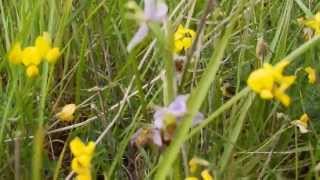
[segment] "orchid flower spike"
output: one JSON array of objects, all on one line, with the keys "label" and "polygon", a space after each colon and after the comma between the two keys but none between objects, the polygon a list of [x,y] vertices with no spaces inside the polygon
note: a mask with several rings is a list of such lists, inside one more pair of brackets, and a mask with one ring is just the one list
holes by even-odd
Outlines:
[{"label": "orchid flower spike", "polygon": [[160,0],[144,0],[144,7],[143,16],[138,29],[137,31],[129,43],[127,47],[127,49],[129,52],[144,39],[147,35],[149,31],[149,29],[147,23],[149,21],[161,23],[166,19],[167,15],[168,8],[166,4],[163,2],[157,2]]}]

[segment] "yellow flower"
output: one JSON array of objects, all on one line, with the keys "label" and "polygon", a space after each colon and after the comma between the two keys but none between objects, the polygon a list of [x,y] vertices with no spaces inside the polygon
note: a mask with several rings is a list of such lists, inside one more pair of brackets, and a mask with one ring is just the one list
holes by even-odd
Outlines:
[{"label": "yellow flower", "polygon": [[302,134],[306,133],[310,130],[306,129],[308,128],[308,123],[310,120],[309,116],[305,113],[299,118],[301,119],[297,120],[296,120],[291,123],[296,126],[297,126]]},{"label": "yellow flower", "polygon": [[22,63],[26,66],[33,65],[31,64],[35,65],[39,65],[41,61],[42,57],[41,56],[41,52],[38,50],[39,49],[33,46],[25,48],[22,52]]},{"label": "yellow flower", "polygon": [[84,174],[78,174],[80,175],[76,176],[76,180],[91,180],[92,178],[91,177],[91,173],[89,172],[88,174],[82,173]]},{"label": "yellow flower", "polygon": [[74,119],[74,115],[73,115],[76,109],[76,105],[74,104],[68,104],[64,106],[60,112],[55,115],[61,120],[64,121],[72,121]]},{"label": "yellow flower", "polygon": [[190,176],[186,178],[184,179],[186,180],[198,180],[198,178],[196,177]]},{"label": "yellow flower", "polygon": [[78,156],[85,155],[83,154],[91,156],[93,154],[95,147],[95,143],[90,141],[87,146],[80,140],[81,139],[77,137],[73,139],[70,143],[70,147],[71,151],[73,154],[73,155],[77,157]]},{"label": "yellow flower", "polygon": [[39,70],[37,66],[35,65],[31,65],[27,67],[26,72],[26,73],[29,78],[33,78],[37,76],[38,76],[39,72]]},{"label": "yellow flower", "polygon": [[205,160],[200,158],[195,157],[193,158],[189,161],[189,165],[190,171],[191,173],[195,173],[197,171],[198,165],[204,166],[208,166],[209,164],[209,162]]},{"label": "yellow flower", "polygon": [[189,162],[189,166],[190,170],[191,173],[195,173],[198,167],[197,159],[196,158],[192,158]]},{"label": "yellow flower", "polygon": [[74,157],[71,163],[71,167],[73,171],[79,174],[88,174],[87,172],[89,171],[90,173],[91,157],[87,156],[81,156],[79,157]]},{"label": "yellow flower", "polygon": [[316,35],[320,35],[320,12],[316,13],[316,15],[312,17],[307,20],[304,21],[304,24],[309,27],[313,29]]},{"label": "yellow flower", "polygon": [[42,58],[46,56],[46,55],[49,51],[51,48],[51,38],[49,34],[50,33],[44,32],[42,36],[38,36],[36,39],[35,44],[35,46],[38,50]]},{"label": "yellow flower", "polygon": [[251,73],[247,81],[248,86],[254,91],[258,93],[260,93],[261,98],[266,99],[272,99],[273,97],[272,91],[274,84],[274,78],[272,75],[272,69],[268,68],[266,63],[264,66],[264,68],[261,68]]},{"label": "yellow flower", "polygon": [[91,161],[95,148],[95,143],[91,141],[86,145],[77,137],[70,142],[70,149],[74,157],[71,163],[71,166],[72,170],[78,174],[77,179],[90,180],[91,178],[91,169],[90,171],[91,165]]},{"label": "yellow flower", "polygon": [[21,62],[22,57],[22,53],[21,44],[19,43],[15,43],[10,51],[8,55],[9,61],[14,64],[20,64]]},{"label": "yellow flower", "polygon": [[308,76],[308,80],[310,84],[314,84],[316,81],[316,73],[315,69],[314,69],[311,67],[306,67],[304,70],[307,72]]},{"label": "yellow flower", "polygon": [[284,106],[288,107],[290,105],[291,101],[290,97],[286,94],[285,93],[283,89],[279,88],[275,88],[274,93],[275,98],[279,100]]},{"label": "yellow flower", "polygon": [[60,56],[61,54],[59,48],[53,48],[49,50],[46,55],[46,60],[50,63],[55,63]]},{"label": "yellow flower", "polygon": [[213,180],[213,178],[210,174],[209,170],[207,169],[206,169],[201,172],[201,176],[203,179],[204,180]]},{"label": "yellow flower", "polygon": [[191,47],[191,46],[196,34],[196,32],[190,29],[186,28],[185,28],[181,25],[180,24],[177,30],[174,35],[174,43],[175,49],[173,50],[177,53],[182,52],[180,51],[185,50]]},{"label": "yellow flower", "polygon": [[262,68],[256,70],[251,73],[247,81],[248,86],[255,92],[259,94],[261,98],[266,99],[272,99],[274,98],[280,101],[283,105],[288,106],[290,105],[290,97],[284,92],[294,83],[295,79],[295,76],[284,76],[283,73],[284,68],[289,64],[289,60],[282,60],[274,66],[271,65],[267,63],[264,64]]}]

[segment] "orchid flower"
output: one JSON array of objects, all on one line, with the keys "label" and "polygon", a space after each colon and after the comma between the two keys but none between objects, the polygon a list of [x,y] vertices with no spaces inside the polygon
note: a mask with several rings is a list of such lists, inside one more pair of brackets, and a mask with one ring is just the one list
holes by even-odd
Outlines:
[{"label": "orchid flower", "polygon": [[167,5],[163,2],[158,2],[158,0],[144,0],[144,7],[143,16],[140,23],[139,27],[137,31],[129,43],[127,47],[127,49],[129,52],[146,37],[149,31],[149,28],[147,24],[149,21],[162,23],[166,18],[168,9]]},{"label": "orchid flower", "polygon": [[[165,127],[165,119],[167,115],[171,115],[176,118],[176,119],[177,122],[181,121],[182,117],[187,114],[187,102],[188,96],[186,95],[180,95],[176,97],[176,99],[167,107],[158,107],[154,115],[154,127],[160,129],[161,129]],[[193,125],[197,125],[198,124],[202,121],[204,117],[202,113],[197,113],[195,117],[193,119]]]},{"label": "orchid flower", "polygon": [[[139,146],[151,143],[159,147],[161,147],[165,144],[169,143],[172,140],[176,127],[182,119],[187,113],[187,103],[188,95],[180,95],[167,107],[158,107],[154,114],[154,122],[152,127],[146,128],[141,128],[132,136],[131,140],[131,144]],[[204,117],[202,113],[197,113],[193,120],[193,125],[200,123]]]}]

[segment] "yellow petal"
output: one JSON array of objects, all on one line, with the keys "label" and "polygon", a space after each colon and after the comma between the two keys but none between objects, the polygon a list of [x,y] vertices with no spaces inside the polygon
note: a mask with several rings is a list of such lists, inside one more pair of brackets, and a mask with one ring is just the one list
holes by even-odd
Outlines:
[{"label": "yellow petal", "polygon": [[190,170],[191,173],[195,173],[196,172],[198,167],[198,163],[196,158],[192,158],[189,162],[189,166]]},{"label": "yellow petal", "polygon": [[198,178],[196,177],[191,176],[186,178],[184,179],[186,180],[198,180]]},{"label": "yellow petal", "polygon": [[49,34],[45,32],[42,36],[38,36],[36,39],[35,44],[35,46],[38,50],[42,58],[45,57],[45,56],[51,48],[51,39]]},{"label": "yellow petal", "polygon": [[262,90],[260,93],[261,98],[264,99],[272,99],[273,97],[273,95],[271,91],[269,90]]},{"label": "yellow petal", "polygon": [[204,159],[199,158],[195,157],[193,158],[189,161],[190,172],[193,173],[195,173],[196,172],[199,165],[204,166],[208,166],[209,164],[209,162]]},{"label": "yellow petal", "polygon": [[180,24],[178,27],[177,31],[176,32],[176,33],[181,34],[183,34],[185,30],[185,28]]},{"label": "yellow petal", "polygon": [[314,20],[320,23],[320,12],[317,12],[315,16],[314,15]]},{"label": "yellow petal", "polygon": [[31,65],[27,67],[26,72],[26,73],[29,78],[33,78],[39,75],[39,70],[37,66],[35,65]]},{"label": "yellow petal", "polygon": [[21,44],[19,43],[15,43],[9,53],[8,56],[9,61],[14,64],[20,64],[21,62],[22,57],[22,53]]},{"label": "yellow petal", "polygon": [[248,79],[247,82],[248,86],[254,91],[258,93],[262,90],[267,90],[271,91],[274,85],[274,79],[272,75],[272,72],[266,68],[261,68],[259,69],[254,71],[250,74]]},{"label": "yellow petal", "polygon": [[183,44],[181,40],[177,40],[176,42],[175,40],[175,47],[174,51],[177,53],[181,52],[183,49]]},{"label": "yellow petal", "polygon": [[73,139],[70,143],[70,149],[73,155],[77,157],[77,156],[81,156],[85,151],[85,145],[81,140],[81,139],[77,137]]},{"label": "yellow petal", "polygon": [[71,167],[72,171],[77,172],[75,173],[81,174],[86,172],[88,168],[82,166],[81,162],[80,164],[78,158],[73,158],[73,159],[71,163]]},{"label": "yellow petal", "polygon": [[191,47],[192,43],[192,38],[183,38],[182,41],[184,48],[185,49],[187,49]]},{"label": "yellow petal", "polygon": [[287,107],[289,106],[291,101],[290,97],[286,94],[280,89],[275,89],[275,90],[274,94],[276,99],[280,101],[283,105]]},{"label": "yellow petal", "polygon": [[35,65],[39,65],[41,61],[41,57],[42,58],[40,53],[38,49],[37,48],[32,46],[33,47],[28,47],[23,50],[22,53],[22,63],[26,66],[28,66],[32,64]]},{"label": "yellow petal", "polygon": [[307,124],[308,123],[310,119],[308,115],[309,114],[304,113],[300,118],[299,120],[304,123]]},{"label": "yellow petal", "polygon": [[283,60],[282,60],[275,65],[273,69],[273,73],[274,77],[278,80],[278,79],[282,79],[280,78],[284,76],[282,74],[283,72],[284,68],[289,65],[290,61],[285,59]]},{"label": "yellow petal", "polygon": [[290,87],[294,82],[296,78],[295,76],[282,76],[278,81],[279,84],[280,82],[280,89],[284,91]]},{"label": "yellow petal", "polygon": [[209,170],[207,168],[205,171],[204,169],[201,173],[201,177],[204,179],[202,180],[213,180],[213,178],[210,174]]},{"label": "yellow petal", "polygon": [[76,109],[76,105],[74,104],[68,104],[64,106],[60,112],[56,114],[57,118],[58,118],[63,121],[72,121],[74,119],[74,115],[73,115]]},{"label": "yellow petal", "polygon": [[46,60],[50,63],[55,63],[60,56],[61,54],[59,48],[53,48],[51,49],[50,49],[46,55]]},{"label": "yellow petal", "polygon": [[96,144],[92,141],[90,141],[86,147],[85,149],[85,153],[89,155],[92,155],[95,149]]},{"label": "yellow petal", "polygon": [[81,167],[89,168],[91,163],[91,156],[87,155],[83,155],[79,157],[77,157],[78,163],[79,163]]},{"label": "yellow petal", "polygon": [[91,176],[90,172],[88,173],[79,174],[76,178],[76,180],[91,180],[92,179]]},{"label": "yellow petal", "polygon": [[311,67],[306,67],[305,70],[307,72],[308,76],[308,80],[310,84],[314,84],[316,81],[316,73],[315,69],[314,69]]}]

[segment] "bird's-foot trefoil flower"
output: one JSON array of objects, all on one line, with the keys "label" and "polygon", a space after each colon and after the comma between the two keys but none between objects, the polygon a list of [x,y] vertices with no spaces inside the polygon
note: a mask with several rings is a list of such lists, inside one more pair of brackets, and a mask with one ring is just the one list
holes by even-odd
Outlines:
[{"label": "bird's-foot trefoil flower", "polygon": [[191,29],[185,28],[181,25],[179,25],[177,30],[176,31],[174,35],[174,51],[177,53],[181,53],[179,52],[184,51],[191,47],[192,44],[196,34],[196,32]]},{"label": "bird's-foot trefoil flower", "polygon": [[11,63],[14,64],[19,64],[21,63],[22,55],[22,50],[21,45],[18,41],[17,43],[15,43],[11,49],[8,54],[8,58]]},{"label": "bird's-foot trefoil flower", "polygon": [[42,59],[41,52],[38,48],[34,46],[32,46],[25,48],[22,52],[22,63],[26,66],[32,65],[36,65],[36,66],[40,64]]},{"label": "bird's-foot trefoil flower", "polygon": [[[200,158],[195,157],[191,159],[188,164],[189,166],[190,176],[184,179],[189,180],[196,180],[200,179],[197,177],[200,176],[202,180],[213,180],[213,177],[210,172],[208,168],[207,167],[209,166],[209,162],[205,160]],[[200,172],[200,175],[199,174]]]},{"label": "bird's-foot trefoil flower", "polygon": [[308,81],[310,84],[314,84],[316,81],[316,72],[314,68],[310,67],[307,67],[304,69],[308,76],[306,77],[308,77]]},{"label": "bird's-foot trefoil flower", "polygon": [[23,64],[26,68],[26,74],[29,78],[33,78],[37,76],[38,76],[39,72],[38,64],[39,66],[43,60],[47,60],[50,63],[55,63],[60,56],[61,54],[59,48],[55,47],[52,47],[52,40],[49,34],[50,33],[44,32],[43,35],[37,37],[34,43],[34,45],[25,47],[26,48],[22,48],[20,43],[15,43],[11,49],[8,54],[8,58],[11,63],[14,64]]},{"label": "bird's-foot trefoil flower", "polygon": [[44,31],[43,35],[37,37],[35,41],[35,46],[38,50],[42,58],[45,57],[48,52],[51,48],[52,44],[52,41],[50,36],[49,33],[45,32]]},{"label": "bird's-foot trefoil flower", "polygon": [[68,104],[64,106],[61,111],[56,114],[56,116],[59,120],[63,121],[67,121],[68,122],[73,120],[74,118],[74,114],[76,110],[76,105],[74,104]]},{"label": "bird's-foot trefoil flower", "polygon": [[299,131],[303,134],[309,132],[308,128],[308,124],[310,120],[309,116],[307,115],[309,114],[303,113],[305,114],[301,115],[300,119],[298,120],[293,121],[291,124],[292,124],[299,128]]},{"label": "bird's-foot trefoil flower", "polygon": [[274,98],[280,101],[283,105],[288,106],[290,105],[290,98],[285,92],[293,83],[295,80],[295,76],[287,76],[283,75],[283,71],[285,67],[289,64],[289,60],[282,60],[274,66],[271,65],[267,63],[264,64],[263,67],[256,70],[251,73],[247,81],[248,86],[255,92],[259,94],[262,99],[272,99]]},{"label": "bird's-foot trefoil flower", "polygon": [[76,137],[70,143],[70,149],[74,157],[71,163],[72,172],[73,170],[77,175],[77,179],[87,180],[91,180],[91,160],[93,156],[95,148],[95,143],[91,141],[86,145],[82,142],[80,138]]},{"label": "bird's-foot trefoil flower", "polygon": [[46,55],[45,58],[48,62],[54,64],[52,63],[56,63],[57,59],[60,57],[61,53],[59,49],[60,48],[55,47],[50,49],[49,50]]},{"label": "bird's-foot trefoil flower", "polygon": [[206,169],[201,172],[201,176],[203,180],[213,180],[213,179],[212,175],[211,175],[209,170],[207,169]]},{"label": "bird's-foot trefoil flower", "polygon": [[39,70],[37,66],[35,65],[31,65],[27,67],[26,72],[26,73],[29,78],[33,78],[37,76],[38,76],[39,72]]},{"label": "bird's-foot trefoil flower", "polygon": [[316,35],[320,35],[320,12],[317,12],[316,15],[315,15],[312,17],[305,19],[299,21],[306,26],[312,29],[313,29],[313,30],[315,34]]},{"label": "bird's-foot trefoil flower", "polygon": [[[127,47],[127,49],[129,52],[141,42],[147,35],[149,31],[149,28],[147,23],[150,22],[163,23],[167,17],[167,13],[168,9],[167,5],[163,2],[159,0],[144,0],[144,9],[142,13],[141,10],[137,8],[134,9],[138,15],[137,19],[139,22],[139,27],[137,31],[129,43]],[[128,5],[131,7],[134,5]],[[131,4],[133,3],[132,1]]]}]

